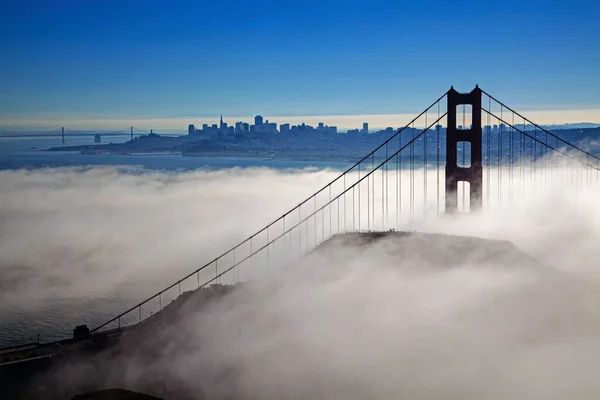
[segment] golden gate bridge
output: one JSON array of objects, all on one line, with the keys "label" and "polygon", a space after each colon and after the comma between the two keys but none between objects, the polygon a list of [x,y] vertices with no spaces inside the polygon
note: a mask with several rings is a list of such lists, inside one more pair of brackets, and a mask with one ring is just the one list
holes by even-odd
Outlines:
[{"label": "golden gate bridge", "polygon": [[[74,337],[82,337],[137,325],[154,316],[181,293],[215,284],[233,284],[244,281],[259,271],[270,271],[293,264],[336,235],[355,232],[377,232],[409,230],[413,221],[466,213],[476,213],[483,209],[509,208],[568,190],[572,196],[591,192],[596,195],[600,189],[600,158],[539,125],[480,88],[476,86],[470,93],[460,93],[450,88],[408,123],[331,181],[269,224],[233,247],[211,259],[172,284],[107,321],[97,323],[91,330],[82,324],[74,332]],[[59,129],[50,133],[63,136],[76,131]],[[134,127],[112,133],[135,135]]]},{"label": "golden gate bridge", "polygon": [[[479,87],[475,87],[470,93],[459,93],[452,87],[394,134],[326,185],[272,222],[238,244],[210,260],[164,289],[109,320],[97,325],[89,333],[94,333],[141,323],[157,313],[170,301],[185,291],[193,290],[217,283],[232,284],[243,281],[257,269],[270,270],[292,264],[335,235],[353,232],[399,231],[409,228],[414,219],[441,218],[443,214],[470,213],[485,208],[509,207],[567,189],[573,194],[600,190],[600,158],[567,141],[530,120]],[[497,125],[500,131],[492,132],[492,125]]]}]

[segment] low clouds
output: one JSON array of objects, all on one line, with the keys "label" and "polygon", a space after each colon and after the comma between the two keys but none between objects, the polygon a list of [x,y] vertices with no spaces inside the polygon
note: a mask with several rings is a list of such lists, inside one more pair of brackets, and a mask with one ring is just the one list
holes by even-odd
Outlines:
[{"label": "low clouds", "polygon": [[[0,299],[4,316],[20,312],[18,320],[36,321],[36,311],[51,304],[86,299],[122,299],[114,309],[103,309],[102,305],[95,306],[105,319],[199,267],[221,252],[234,245],[271,221],[275,215],[280,215],[334,176],[335,172],[321,171],[279,172],[267,169],[235,169],[209,172],[203,171],[176,174],[106,168],[68,169],[59,168],[33,171],[0,171],[0,280],[2,288]],[[59,319],[65,317],[59,308],[52,311]]]}]

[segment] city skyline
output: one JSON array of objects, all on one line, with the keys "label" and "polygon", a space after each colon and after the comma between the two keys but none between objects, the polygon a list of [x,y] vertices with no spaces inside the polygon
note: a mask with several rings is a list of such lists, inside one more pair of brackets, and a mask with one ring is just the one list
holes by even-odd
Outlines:
[{"label": "city skyline", "polygon": [[[370,126],[368,121],[362,122],[361,126],[352,128],[340,129],[336,126],[331,126],[320,120],[314,125],[304,122],[296,124],[285,121],[278,123],[268,119],[261,115],[253,116],[254,123],[241,120],[237,120],[231,124],[224,119],[222,114],[218,123],[204,123],[200,126],[193,124],[188,125],[187,134],[191,136],[201,136],[214,138],[220,135],[228,136],[229,135],[249,133],[260,134],[273,134],[300,133],[304,132],[311,133],[329,134],[344,133],[366,134],[373,133],[392,133],[406,124],[398,126],[392,124],[386,127],[378,127]],[[509,129],[508,125],[496,120],[496,123],[482,124],[482,128],[496,131],[499,127]],[[600,126],[600,124],[598,124],[581,121],[576,123],[557,124],[560,125],[567,125],[588,124]],[[435,125],[445,129],[446,124],[441,121]],[[465,113],[465,120],[471,120],[471,113]],[[526,129],[528,129],[533,125],[526,123]],[[463,125],[459,124],[457,129],[463,129]],[[429,129],[436,129],[435,126]]]},{"label": "city skyline", "polygon": [[[175,119],[198,113],[217,117],[221,112],[241,118],[261,113],[280,118],[318,116],[343,129],[354,127],[353,115],[378,115],[382,121],[390,114],[412,115],[453,85],[459,90],[468,92],[476,83],[520,109],[555,113],[539,123],[600,121],[600,75],[596,72],[600,61],[600,37],[596,30],[600,4],[577,0],[565,4],[531,1],[526,3],[509,0],[498,10],[493,4],[462,1],[452,2],[404,3],[304,2],[301,7],[291,3],[230,1],[226,3],[185,1],[169,4],[158,2],[102,2],[91,5],[69,0],[53,3],[40,2],[34,7],[16,1],[5,6],[5,22],[0,28],[4,62],[0,66],[0,124],[4,126],[41,126],[47,120],[79,121],[100,118],[108,123],[157,117],[171,127],[186,126]],[[451,31],[453,41],[444,40]]]},{"label": "city skyline", "polygon": [[[142,129],[159,129],[182,132],[186,131],[189,124],[193,124],[197,126],[219,124],[220,114],[213,116],[188,116],[157,118],[111,118],[90,116],[79,119],[71,119],[58,117],[38,120],[28,119],[25,124],[21,124],[19,120],[12,120],[5,118],[0,119],[0,129],[11,132],[45,130],[52,130],[62,126],[83,130],[106,129],[120,130],[132,126]],[[377,130],[389,127],[403,126],[416,116],[417,110],[417,105],[414,113],[396,114],[319,115],[297,116],[269,116],[265,113],[261,114],[266,119],[277,124],[286,123],[293,125],[299,125],[303,123],[315,126],[320,122],[332,126],[336,126],[341,133],[349,129],[360,129],[363,122],[368,122],[370,127]],[[521,112],[529,119],[541,125],[556,125],[586,123],[600,124],[600,107],[596,109],[566,110],[535,110]],[[223,113],[223,118],[230,124],[240,121],[254,121],[254,115],[230,115]]]}]

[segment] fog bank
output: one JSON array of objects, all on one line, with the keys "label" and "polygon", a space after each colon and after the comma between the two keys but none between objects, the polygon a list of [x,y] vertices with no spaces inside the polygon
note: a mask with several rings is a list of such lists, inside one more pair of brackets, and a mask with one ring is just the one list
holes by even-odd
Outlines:
[{"label": "fog bank", "polygon": [[[317,170],[279,171],[265,168],[177,173],[150,172],[141,170],[95,167],[91,168],[56,168],[40,170],[0,171],[0,308],[4,323],[0,339],[11,340],[11,330],[19,328],[29,341],[39,334],[69,333],[75,324],[93,321],[92,326],[117,314],[148,295],[154,293],[195,269],[259,229],[331,179],[337,173]],[[64,319],[64,327],[56,324]],[[25,340],[17,337],[16,342]]]},{"label": "fog bank", "polygon": [[[477,247],[468,250],[454,246],[434,250],[426,243],[411,243],[384,240],[365,247],[339,243],[252,282],[204,309],[190,309],[173,329],[154,330],[143,344],[156,343],[154,360],[133,351],[104,371],[107,384],[138,388],[141,381],[169,377],[179,388],[210,398],[462,398],[593,398],[600,395],[595,365],[600,356],[597,259],[599,259],[600,215],[594,192],[552,191],[511,207],[490,207],[475,215],[417,217],[406,223],[406,229],[508,240],[539,262],[539,270],[520,260],[507,265],[479,255]],[[146,295],[194,269],[292,207],[338,174],[332,171],[276,171],[268,169],[201,171],[179,174],[124,172],[109,167],[80,170],[64,169],[0,172],[0,268],[2,313],[14,309],[34,309],[58,299],[106,298],[132,290]],[[56,376],[86,380],[85,372],[61,369]],[[455,256],[462,261],[450,265]]]}]

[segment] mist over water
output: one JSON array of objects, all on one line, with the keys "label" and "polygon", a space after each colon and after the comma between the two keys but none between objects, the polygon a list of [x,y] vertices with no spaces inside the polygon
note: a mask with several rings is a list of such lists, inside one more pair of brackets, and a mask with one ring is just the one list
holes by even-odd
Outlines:
[{"label": "mist over water", "polygon": [[[263,168],[167,173],[108,167],[104,168],[59,168],[27,171],[21,170],[0,172],[0,301],[3,318],[0,343],[17,343],[34,339],[38,333],[49,334],[68,333],[77,324],[84,322],[99,324],[199,267],[213,257],[231,247],[271,221],[275,215],[280,215],[331,179],[335,172],[310,170],[286,172]],[[14,333],[12,323],[19,326],[21,335]]]},{"label": "mist over water", "polygon": [[[600,394],[595,365],[600,357],[597,261],[599,257],[600,213],[595,205],[595,191],[579,191],[575,197],[567,191],[547,190],[530,199],[516,202],[510,209],[492,205],[477,215],[437,216],[433,213],[406,221],[405,229],[507,240],[540,262],[540,268],[531,268],[529,262],[482,261],[476,248],[465,258],[458,247],[433,248],[426,242],[399,242],[389,239],[362,248],[340,242],[313,254],[279,272],[262,276],[202,311],[190,310],[178,330],[153,332],[152,339],[162,344],[160,355],[150,366],[142,354],[122,360],[124,386],[136,387],[136,381],[144,371],[177,377],[180,386],[214,399],[232,396],[251,398],[450,398],[592,398]],[[323,170],[278,171],[265,168],[165,173],[109,168],[57,169],[0,172],[0,314],[3,318],[1,339],[8,344],[17,328],[25,332],[58,325],[70,329],[93,309],[100,322],[179,278],[256,231],[337,176],[338,172]],[[181,338],[187,339],[183,350],[177,346]]]}]

